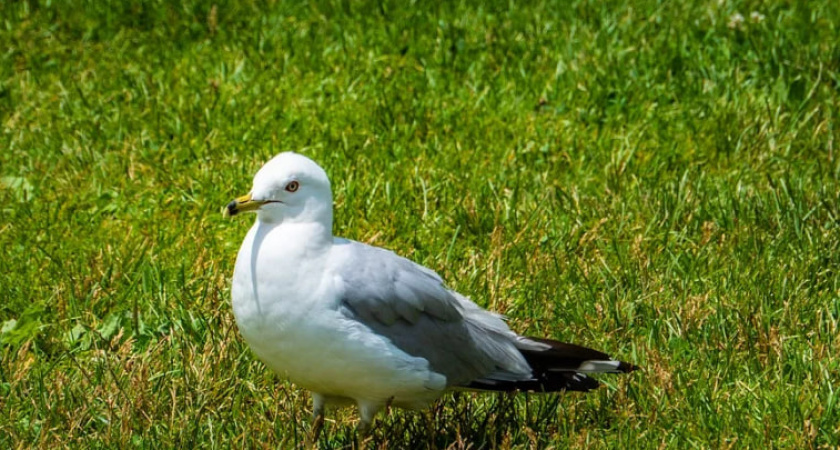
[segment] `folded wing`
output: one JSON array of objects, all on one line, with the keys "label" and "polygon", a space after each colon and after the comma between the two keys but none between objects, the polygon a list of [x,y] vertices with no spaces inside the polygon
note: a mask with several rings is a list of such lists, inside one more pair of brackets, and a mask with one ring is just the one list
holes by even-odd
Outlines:
[{"label": "folded wing", "polygon": [[588,391],[598,386],[598,382],[585,374],[596,372],[628,372],[637,368],[633,365],[611,359],[608,355],[588,348],[546,339],[521,337],[510,330],[500,315],[482,309],[465,297],[445,287],[442,280],[435,272],[386,250],[347,240],[337,240],[331,266],[343,286],[339,310],[348,318],[360,322],[408,354],[426,359],[434,371],[447,377],[447,386],[481,390],[545,392],[563,390]]}]

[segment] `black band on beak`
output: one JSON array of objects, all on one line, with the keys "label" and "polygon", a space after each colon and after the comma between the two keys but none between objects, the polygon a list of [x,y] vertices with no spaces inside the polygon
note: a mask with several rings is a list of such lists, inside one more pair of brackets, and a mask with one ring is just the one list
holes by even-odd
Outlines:
[{"label": "black band on beak", "polygon": [[237,207],[237,202],[238,201],[234,200],[227,204],[226,209],[227,216],[233,216],[239,213],[240,212],[238,208]]}]

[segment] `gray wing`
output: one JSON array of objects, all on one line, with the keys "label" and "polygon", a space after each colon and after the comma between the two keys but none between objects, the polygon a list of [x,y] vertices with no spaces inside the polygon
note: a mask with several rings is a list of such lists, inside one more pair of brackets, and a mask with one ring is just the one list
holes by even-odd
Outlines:
[{"label": "gray wing", "polygon": [[510,330],[499,315],[484,310],[459,294],[446,288],[437,273],[386,250],[347,240],[336,240],[335,273],[341,279],[343,286],[339,309],[347,317],[365,325],[375,332],[387,338],[396,346],[410,355],[426,359],[434,371],[446,376],[448,386],[463,386],[480,379],[517,380],[530,378],[531,370],[518,348],[531,345]]}]

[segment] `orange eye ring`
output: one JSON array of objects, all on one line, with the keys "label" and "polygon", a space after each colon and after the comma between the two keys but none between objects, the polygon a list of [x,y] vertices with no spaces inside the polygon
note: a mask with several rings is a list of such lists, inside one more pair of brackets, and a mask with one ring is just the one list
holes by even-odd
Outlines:
[{"label": "orange eye ring", "polygon": [[292,181],[286,185],[285,190],[292,193],[296,192],[299,188],[299,183],[296,181]]}]

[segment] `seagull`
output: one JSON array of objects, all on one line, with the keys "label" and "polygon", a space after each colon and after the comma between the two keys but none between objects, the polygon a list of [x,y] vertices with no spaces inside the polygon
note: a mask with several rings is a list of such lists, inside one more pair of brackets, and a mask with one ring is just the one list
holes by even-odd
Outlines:
[{"label": "seagull", "polygon": [[553,392],[560,391],[590,391],[600,384],[587,374],[632,372],[637,366],[610,358],[606,353],[549,339],[520,336],[510,329],[501,315],[481,308],[468,298],[446,287],[438,273],[385,249],[333,236],[333,203],[329,177],[317,163],[298,153],[284,152],[271,159],[255,175],[250,193],[231,201],[222,211],[227,217],[253,211],[257,218],[245,237],[236,259],[231,288],[233,314],[242,336],[257,357],[271,369],[311,393],[313,400],[312,436],[317,440],[323,424],[325,405],[357,405],[361,419],[359,431],[366,436],[378,411],[390,406],[421,410],[448,390]]}]

